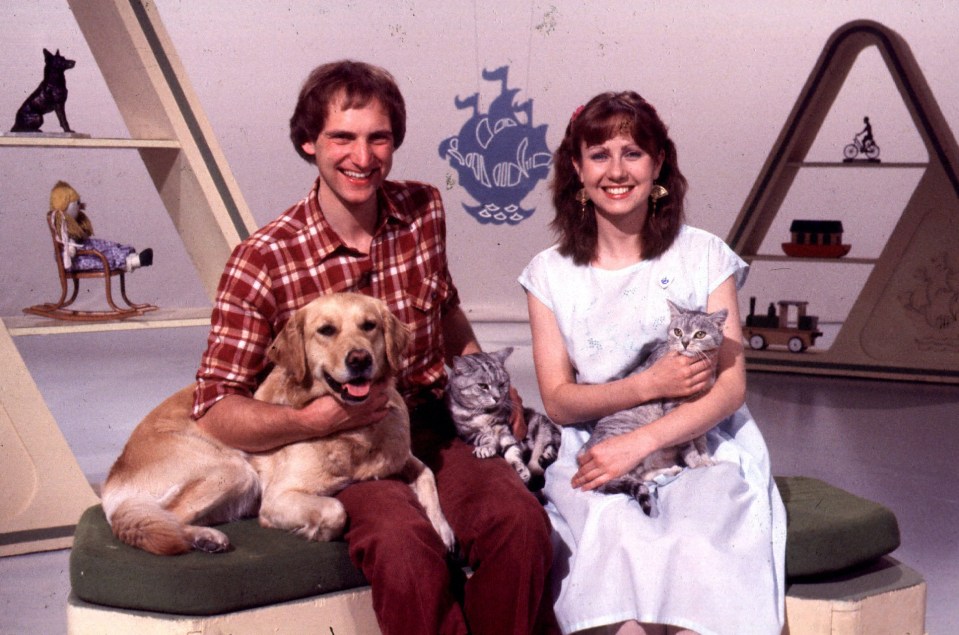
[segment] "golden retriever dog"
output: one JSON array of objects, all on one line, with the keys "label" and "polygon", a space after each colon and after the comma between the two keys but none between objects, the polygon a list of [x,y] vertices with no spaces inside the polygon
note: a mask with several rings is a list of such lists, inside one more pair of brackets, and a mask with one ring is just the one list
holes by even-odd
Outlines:
[{"label": "golden retriever dog", "polygon": [[329,541],[342,535],[347,519],[346,511],[334,495],[353,482],[397,476],[409,483],[445,545],[452,550],[455,537],[440,509],[433,472],[411,454],[408,410],[392,382],[410,335],[382,301],[360,294],[344,293],[322,296],[295,312],[275,340],[268,354],[275,366],[253,397],[272,403],[301,407],[321,395],[332,395],[346,405],[363,402],[375,381],[390,382],[389,412],[380,422],[260,453],[246,453],[225,445],[203,432],[191,418],[193,386],[185,388],[165,400],[137,426],[109,474],[102,491],[102,505],[115,535],[123,542],[156,554],[170,555],[196,549],[214,553],[230,548],[227,535],[208,526],[258,514],[260,525],[287,530],[312,540]]}]

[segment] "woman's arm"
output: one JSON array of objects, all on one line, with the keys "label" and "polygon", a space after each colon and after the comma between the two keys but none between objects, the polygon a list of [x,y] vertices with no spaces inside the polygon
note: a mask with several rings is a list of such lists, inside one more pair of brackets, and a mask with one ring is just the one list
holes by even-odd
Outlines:
[{"label": "woman's arm", "polygon": [[646,371],[601,385],[578,384],[560,331],[553,312],[529,292],[527,296],[532,335],[534,363],[542,400],[548,415],[559,425],[568,425],[596,419],[658,398],[691,396],[708,387],[712,377],[711,366],[705,361],[676,354],[668,355]]},{"label": "woman's arm", "polygon": [[663,417],[647,425],[596,445],[580,457],[580,469],[571,481],[574,487],[593,489],[631,470],[644,458],[656,450],[676,445],[696,438],[736,411],[745,401],[746,380],[741,328],[735,282],[730,276],[708,298],[707,311],[712,312],[725,308],[728,312],[724,328],[724,341],[720,348],[717,363],[717,376],[714,384],[704,396],[682,404]]}]

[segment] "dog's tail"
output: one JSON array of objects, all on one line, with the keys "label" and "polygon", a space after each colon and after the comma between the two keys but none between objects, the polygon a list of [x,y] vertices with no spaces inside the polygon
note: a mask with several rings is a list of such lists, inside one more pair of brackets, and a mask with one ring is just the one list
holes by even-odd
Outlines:
[{"label": "dog's tail", "polygon": [[115,536],[124,543],[157,555],[174,555],[191,551],[192,545],[184,524],[172,513],[163,508],[159,502],[154,499],[140,498],[129,498],[119,502],[107,516]]}]

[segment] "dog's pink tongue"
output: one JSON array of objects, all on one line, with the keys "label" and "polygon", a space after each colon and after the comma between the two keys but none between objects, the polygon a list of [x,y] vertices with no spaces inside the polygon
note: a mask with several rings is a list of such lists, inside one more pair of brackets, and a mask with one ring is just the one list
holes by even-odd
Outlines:
[{"label": "dog's pink tongue", "polygon": [[366,383],[359,385],[351,383],[346,383],[345,387],[350,396],[356,398],[362,398],[367,396],[370,391],[370,384]]}]

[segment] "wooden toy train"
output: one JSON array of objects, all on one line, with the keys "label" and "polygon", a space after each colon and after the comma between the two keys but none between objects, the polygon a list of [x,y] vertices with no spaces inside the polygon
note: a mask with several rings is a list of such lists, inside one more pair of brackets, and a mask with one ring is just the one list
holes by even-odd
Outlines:
[{"label": "wooden toy train", "polygon": [[[769,304],[766,315],[757,315],[755,311],[756,298],[751,296],[749,314],[743,329],[744,339],[753,350],[763,350],[770,346],[785,346],[790,352],[799,353],[814,345],[817,338],[824,334],[818,330],[818,317],[806,314],[808,301],[778,300],[778,313],[773,303]],[[795,307],[796,316],[795,321],[790,320],[790,307]]]}]

